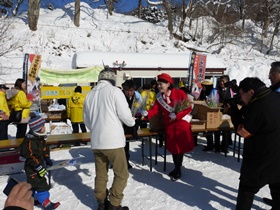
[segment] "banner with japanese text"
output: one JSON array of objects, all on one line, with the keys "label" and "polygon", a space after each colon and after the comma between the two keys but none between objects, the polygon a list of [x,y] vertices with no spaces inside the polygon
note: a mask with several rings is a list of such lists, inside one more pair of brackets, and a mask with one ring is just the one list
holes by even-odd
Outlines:
[{"label": "banner with japanese text", "polygon": [[200,89],[201,87],[201,82],[205,79],[206,63],[206,55],[198,54],[196,54],[194,62],[194,69],[193,69],[195,77],[194,76],[194,81]]},{"label": "banner with japanese text", "polygon": [[[68,87],[70,86],[64,87],[66,86],[47,86],[41,85],[41,98],[44,99],[58,99],[69,98],[74,94],[74,90],[76,86]],[[82,95],[86,96],[87,93],[90,92],[92,87],[90,86],[81,86],[82,90]]]},{"label": "banner with japanese text", "polygon": [[192,52],[190,60],[189,70],[188,85],[192,93],[196,100],[199,96],[201,87],[201,82],[205,79],[206,63],[206,55],[198,54],[194,52]]},{"label": "banner with japanese text", "polygon": [[39,68],[40,70],[41,62],[42,60],[41,55],[31,54],[25,54],[23,68],[24,76],[23,78],[25,79],[27,86],[27,96],[28,100],[35,102],[40,100],[40,80],[38,76]]}]

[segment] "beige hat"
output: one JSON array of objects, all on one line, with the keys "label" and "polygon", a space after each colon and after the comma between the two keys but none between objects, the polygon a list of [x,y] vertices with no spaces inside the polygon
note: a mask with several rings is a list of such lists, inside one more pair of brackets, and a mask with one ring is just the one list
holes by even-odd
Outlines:
[{"label": "beige hat", "polygon": [[201,82],[203,83],[200,84],[205,85],[213,85],[213,82],[209,79],[207,79]]}]

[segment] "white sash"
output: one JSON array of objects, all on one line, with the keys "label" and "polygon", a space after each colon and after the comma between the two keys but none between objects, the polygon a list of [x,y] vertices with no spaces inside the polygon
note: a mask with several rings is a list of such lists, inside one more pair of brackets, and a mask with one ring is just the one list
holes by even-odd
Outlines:
[{"label": "white sash", "polygon": [[171,112],[169,113],[173,112],[173,108],[166,103],[163,98],[161,93],[159,92],[156,97],[157,97],[157,101],[169,112]]},{"label": "white sash", "polygon": [[[171,113],[173,112],[173,108],[166,103],[163,98],[160,92],[158,92],[156,98],[157,96],[157,100],[167,111]],[[192,118],[192,115],[188,114],[182,118],[182,120],[187,121],[189,124]]]}]

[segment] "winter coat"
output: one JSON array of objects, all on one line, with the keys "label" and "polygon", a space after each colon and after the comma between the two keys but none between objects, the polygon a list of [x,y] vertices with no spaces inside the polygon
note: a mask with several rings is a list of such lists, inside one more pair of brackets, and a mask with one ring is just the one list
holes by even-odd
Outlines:
[{"label": "winter coat", "polygon": [[156,95],[153,91],[149,90],[143,90],[141,93],[141,95],[144,101],[145,99],[146,101],[145,110],[149,110],[153,105],[156,99]]},{"label": "winter coat", "polygon": [[70,98],[69,99],[67,105],[67,116],[71,121],[73,123],[78,123],[83,122],[83,109],[85,97],[80,93],[79,92],[75,92],[73,96]]},{"label": "winter coat", "polygon": [[[172,121],[169,116],[170,112],[168,111],[156,100],[154,105],[148,112],[148,120],[155,115],[160,111],[162,111],[164,118],[164,122],[166,137],[166,147],[169,152],[173,154],[182,154],[189,151],[193,150],[194,146],[193,136],[192,134],[191,127],[190,123],[182,119],[184,117],[192,111],[192,106],[176,114],[176,119]],[[169,106],[174,107],[175,103],[184,99],[188,99],[187,95],[181,90],[175,89],[173,88],[171,91],[170,99],[171,103],[170,102]],[[162,93],[157,93],[160,94]]]},{"label": "winter coat", "polygon": [[270,87],[271,89],[272,90],[278,92],[280,92],[280,82],[279,82],[275,85]]},{"label": "winter coat", "polygon": [[280,93],[276,92],[269,92],[271,91],[265,87],[247,106],[243,113],[243,117],[242,122],[245,128],[252,136],[244,140],[243,160],[240,179],[249,184],[257,184],[261,186],[272,183],[280,183],[280,155],[279,151],[280,145],[280,125],[279,121],[280,117]]},{"label": "winter coat", "polygon": [[30,108],[32,104],[32,102],[28,101],[26,94],[23,90],[19,90],[17,94],[16,94],[12,100],[12,109],[16,110],[14,111],[18,111],[22,110],[22,118],[28,118],[30,113]]},{"label": "winter coat", "polygon": [[35,169],[40,165],[44,167],[44,159],[48,157],[49,157],[50,154],[48,146],[46,144],[46,136],[40,136],[36,133],[29,131],[26,135],[23,141],[20,146],[20,152],[21,156],[25,158],[25,165],[24,167],[27,178],[27,182],[31,184],[35,191],[45,191],[49,190],[49,186],[46,181],[45,177],[40,177]]},{"label": "winter coat", "polygon": [[134,126],[135,122],[127,103],[126,99],[122,91],[118,88],[113,86],[109,81],[101,80],[87,95],[84,104],[84,122],[87,127],[91,133],[91,145],[92,149],[112,149],[121,148],[125,146],[126,138],[123,130],[122,123],[123,123],[129,126]]},{"label": "winter coat", "polygon": [[[2,112],[5,112],[7,116],[10,116],[10,113],[7,102],[5,95],[5,93],[1,91],[0,92],[0,110],[2,110]],[[2,120],[4,119],[0,117],[0,120]]]}]

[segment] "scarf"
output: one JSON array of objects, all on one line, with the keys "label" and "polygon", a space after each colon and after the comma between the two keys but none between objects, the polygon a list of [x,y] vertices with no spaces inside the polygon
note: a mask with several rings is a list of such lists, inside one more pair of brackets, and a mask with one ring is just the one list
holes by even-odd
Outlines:
[{"label": "scarf", "polygon": [[167,92],[163,94],[163,100],[164,98],[167,102],[167,104],[170,104],[172,102],[170,100],[171,90],[168,90]]}]

